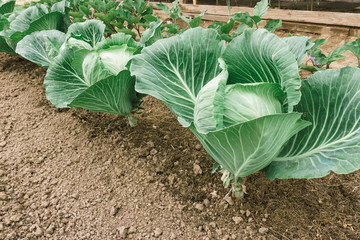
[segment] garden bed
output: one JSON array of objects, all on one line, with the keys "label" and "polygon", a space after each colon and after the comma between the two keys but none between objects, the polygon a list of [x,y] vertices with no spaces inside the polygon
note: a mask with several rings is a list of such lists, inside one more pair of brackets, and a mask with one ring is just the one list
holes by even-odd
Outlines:
[{"label": "garden bed", "polygon": [[[303,180],[268,180],[261,172],[246,178],[247,193],[242,201],[223,201],[228,190],[223,188],[219,173],[211,175],[212,161],[191,132],[180,125],[170,111],[160,102],[151,97],[145,97],[143,114],[139,116],[137,126],[129,127],[127,119],[110,114],[105,114],[76,109],[57,109],[46,100],[43,84],[45,70],[17,56],[1,53],[0,58],[0,129],[0,217],[0,239],[151,239],[155,238],[164,239],[360,239],[359,215],[360,203],[360,171],[345,176],[332,174],[321,179]],[[354,37],[338,35],[331,36],[323,50],[331,51],[346,41],[352,41]],[[333,69],[348,65],[356,66],[356,58],[347,52],[347,58],[332,64]],[[279,31],[279,35],[284,36],[289,32]],[[317,39],[323,36],[313,35]]]}]

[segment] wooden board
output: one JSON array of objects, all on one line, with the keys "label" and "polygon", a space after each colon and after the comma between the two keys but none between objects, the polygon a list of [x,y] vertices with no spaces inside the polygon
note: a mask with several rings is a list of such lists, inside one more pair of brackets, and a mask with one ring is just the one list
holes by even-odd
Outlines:
[{"label": "wooden board", "polygon": [[[275,9],[269,9],[267,14],[262,18],[265,20],[277,19],[281,19],[285,22],[291,22],[308,23],[326,25],[351,27],[360,28],[360,13],[346,13],[330,12],[308,11],[287,10]],[[195,6],[190,4],[180,4],[181,8],[184,13],[189,13],[198,14],[206,10],[207,11],[203,18],[205,20],[215,20],[213,19],[206,19],[209,18],[213,18],[217,16],[220,18],[228,18],[228,10],[227,6],[199,5]],[[248,12],[253,15],[253,8],[241,7],[232,7],[230,13],[233,14],[240,11],[244,12]],[[170,8],[170,4],[165,4],[168,5]],[[221,21],[219,18],[217,21]],[[156,3],[151,3],[154,5]]]}]

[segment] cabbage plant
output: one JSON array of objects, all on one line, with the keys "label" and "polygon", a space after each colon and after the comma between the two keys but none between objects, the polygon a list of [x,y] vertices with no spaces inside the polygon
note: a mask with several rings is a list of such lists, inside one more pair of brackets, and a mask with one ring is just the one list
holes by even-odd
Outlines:
[{"label": "cabbage plant", "polygon": [[[360,168],[360,84],[360,69],[349,67],[338,70],[328,70],[317,73],[302,82],[299,75],[299,65],[311,45],[306,38],[281,39],[264,29],[255,30],[251,29],[245,30],[243,34],[235,38],[226,46],[216,31],[211,29],[194,28],[180,35],[165,39],[159,40],[152,45],[143,49],[141,53],[133,58],[130,69],[131,73],[136,76],[136,91],[154,96],[164,102],[172,111],[183,126],[190,128],[212,158],[222,167],[224,184],[231,184],[235,197],[242,197],[242,178],[261,170],[265,171],[268,178],[315,178],[324,176],[333,171],[337,173],[349,173]],[[295,46],[290,44],[298,41],[302,43]]]},{"label": "cabbage plant", "polygon": [[65,0],[54,4],[51,8],[43,4],[37,4],[28,8],[13,12],[9,12],[0,16],[0,52],[7,52],[12,54],[16,54],[15,50],[18,42],[31,33],[44,30],[51,30],[56,29],[65,32],[68,26],[68,19],[69,3]]},{"label": "cabbage plant", "polygon": [[[82,108],[99,112],[105,112],[128,116],[131,124],[135,124],[136,120],[133,116],[141,101],[142,95],[136,93],[134,87],[135,81],[135,77],[131,76],[127,65],[134,55],[140,51],[142,45],[134,41],[131,36],[123,33],[114,34],[109,38],[104,38],[105,25],[100,20],[88,20],[82,23],[75,23],[70,26],[61,47],[47,48],[53,51],[59,51],[58,55],[52,59],[50,51],[46,51],[41,60],[47,64],[50,63],[46,74],[44,83],[46,90],[46,96],[55,106],[60,108],[69,107]],[[45,44],[38,49],[33,43],[33,49],[29,48],[29,56],[38,56],[36,53],[43,51]],[[54,46],[54,39],[48,39],[49,46]]]}]

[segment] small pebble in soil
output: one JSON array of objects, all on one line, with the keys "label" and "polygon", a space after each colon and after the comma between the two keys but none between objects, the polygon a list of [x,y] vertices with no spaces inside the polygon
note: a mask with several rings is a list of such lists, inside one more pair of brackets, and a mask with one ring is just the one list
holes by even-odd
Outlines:
[{"label": "small pebble in soil", "polygon": [[172,232],[170,234],[170,239],[172,240],[177,238],[176,234]]},{"label": "small pebble in soil", "polygon": [[162,233],[161,229],[157,228],[156,228],[154,232],[154,236],[157,237],[159,237]]},{"label": "small pebble in soil", "polygon": [[114,216],[118,213],[119,209],[117,206],[112,206],[114,207],[111,207],[110,211],[110,215],[113,216]]},{"label": "small pebble in soil", "polygon": [[197,164],[194,164],[193,166],[193,170],[195,175],[201,175],[202,173],[201,167]]},{"label": "small pebble in soil", "polygon": [[198,204],[195,204],[195,208],[200,211],[203,211],[204,209],[204,205],[200,203],[196,203]]},{"label": "small pebble in soil", "polygon": [[38,226],[36,226],[36,229],[34,233],[35,236],[40,237],[42,234],[43,236],[43,230]]},{"label": "small pebble in soil", "polygon": [[19,214],[18,214],[11,216],[10,219],[11,222],[19,222],[21,218],[21,215]]},{"label": "small pebble in soil", "polygon": [[238,224],[244,220],[240,217],[233,217],[232,220],[236,223],[234,224]]},{"label": "small pebble in soil", "polygon": [[5,147],[7,143],[6,141],[1,141],[0,143],[0,147]]},{"label": "small pebble in soil", "polygon": [[120,238],[124,239],[127,238],[128,230],[128,228],[124,226],[122,226],[119,228],[119,232]]},{"label": "small pebble in soil", "polygon": [[54,225],[50,225],[46,230],[45,233],[47,234],[51,234],[49,235],[53,234],[55,228]]},{"label": "small pebble in soil", "polygon": [[210,222],[209,225],[214,228],[216,227],[216,223],[214,222]]},{"label": "small pebble in soil", "polygon": [[0,169],[0,177],[6,174],[6,172],[4,170]]},{"label": "small pebble in soil", "polygon": [[223,199],[228,203],[228,204],[232,206],[233,204],[234,206],[234,202],[230,196]]},{"label": "small pebble in soil", "polygon": [[249,210],[246,210],[246,217],[249,217],[251,213]]},{"label": "small pebble in soil", "polygon": [[202,149],[202,145],[200,144],[196,144],[195,147],[196,151],[197,149],[198,151]]},{"label": "small pebble in soil", "polygon": [[133,226],[131,226],[128,230],[128,234],[131,234],[136,232],[136,228]]},{"label": "small pebble in soil", "polygon": [[8,199],[8,195],[7,197],[6,193],[2,192],[0,192],[0,200],[2,200],[3,201]]},{"label": "small pebble in soil", "polygon": [[264,234],[268,232],[268,228],[264,227],[262,227],[258,230],[260,234]]},{"label": "small pebble in soil", "polygon": [[152,155],[156,155],[158,151],[154,148],[152,150],[151,148],[150,154]]},{"label": "small pebble in soil", "polygon": [[210,205],[210,201],[208,199],[204,199],[203,203],[205,206],[209,206]]}]

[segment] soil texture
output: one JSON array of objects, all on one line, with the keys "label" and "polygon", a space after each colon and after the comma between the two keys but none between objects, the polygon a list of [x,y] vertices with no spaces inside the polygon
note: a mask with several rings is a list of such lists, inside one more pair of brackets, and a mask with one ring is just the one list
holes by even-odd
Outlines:
[{"label": "soil texture", "polygon": [[[246,179],[247,193],[242,201],[223,198],[229,190],[223,188],[219,173],[211,174],[213,162],[190,131],[182,127],[170,111],[159,101],[151,97],[144,98],[144,111],[138,118],[138,126],[129,127],[127,119],[111,114],[97,113],[79,109],[57,109],[46,99],[43,83],[46,70],[35,65],[17,56],[1,53],[0,58],[0,239],[64,239],[68,240],[91,239],[97,240],[114,239],[323,239],[360,239],[360,171],[345,175],[331,174],[321,179],[301,180],[267,180],[262,173],[253,174]],[[349,38],[336,36],[329,40],[327,47],[329,52]],[[333,67],[356,63],[355,58],[346,52],[347,59],[334,63]]]}]

